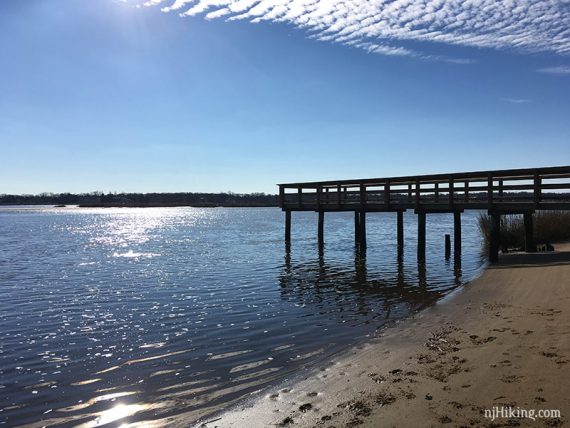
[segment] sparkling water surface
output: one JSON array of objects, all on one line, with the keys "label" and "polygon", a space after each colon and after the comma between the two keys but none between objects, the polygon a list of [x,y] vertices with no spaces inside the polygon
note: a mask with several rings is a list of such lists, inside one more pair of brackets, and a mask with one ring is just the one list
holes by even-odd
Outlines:
[{"label": "sparkling water surface", "polygon": [[389,321],[400,319],[434,302],[479,274],[484,266],[476,213],[463,213],[463,252],[460,265],[444,257],[444,233],[453,233],[453,215],[446,214],[427,215],[427,262],[419,267],[416,261],[417,222],[414,213],[405,213],[405,253],[399,258],[396,250],[396,213],[372,213],[367,216],[367,256],[359,257],[354,248],[354,221],[352,213],[327,213],[325,217],[325,246],[320,252],[316,240],[317,216],[313,213],[293,213],[291,249],[283,243],[284,214],[277,208],[201,208],[95,209],[35,207],[0,207],[0,426],[163,426],[176,419],[192,422],[267,385],[295,374],[302,367],[310,366],[351,345],[374,336],[375,331]]}]

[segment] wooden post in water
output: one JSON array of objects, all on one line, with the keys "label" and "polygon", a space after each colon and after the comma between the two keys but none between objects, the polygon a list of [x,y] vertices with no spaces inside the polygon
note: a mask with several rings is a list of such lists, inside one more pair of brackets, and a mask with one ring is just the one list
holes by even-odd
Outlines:
[{"label": "wooden post in water", "polygon": [[490,262],[498,262],[498,255],[500,243],[500,214],[496,213],[491,214],[490,231],[489,259]]},{"label": "wooden post in water", "polygon": [[399,210],[398,212],[397,210],[397,244],[398,250],[402,250],[404,247],[404,234],[403,215],[403,211]]},{"label": "wooden post in water", "polygon": [[533,214],[529,212],[523,214],[525,231],[525,252],[534,252],[537,250],[535,241],[534,237],[533,218]]},{"label": "wooden post in water", "polygon": [[360,242],[360,213],[357,211],[355,211],[354,214],[354,218],[355,238],[355,243],[357,246]]},{"label": "wooden post in water", "polygon": [[318,212],[318,243],[321,247],[324,243],[324,210],[323,212],[322,210]]},{"label": "wooden post in water", "polygon": [[285,239],[286,243],[290,243],[291,239],[291,211],[286,209],[285,214]]},{"label": "wooden post in water", "polygon": [[425,262],[426,238],[426,214],[424,211],[420,211],[417,213],[418,217],[418,239],[417,254],[417,258],[418,262]]},{"label": "wooden post in water", "polygon": [[365,249],[366,247],[366,211],[360,211],[359,226],[359,243],[361,250]]},{"label": "wooden post in water", "polygon": [[451,253],[451,243],[450,234],[445,234],[445,258],[447,261],[450,257]]},{"label": "wooden post in water", "polygon": [[454,254],[455,258],[461,257],[461,242],[462,238],[461,233],[462,235],[461,224],[461,215],[460,211],[455,211],[454,214]]}]

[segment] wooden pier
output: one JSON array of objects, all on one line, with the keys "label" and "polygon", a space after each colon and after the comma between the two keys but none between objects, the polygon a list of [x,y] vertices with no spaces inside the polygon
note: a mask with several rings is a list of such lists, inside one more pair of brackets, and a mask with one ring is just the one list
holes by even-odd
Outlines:
[{"label": "wooden pier", "polygon": [[425,261],[426,229],[426,215],[433,213],[454,213],[454,251],[456,255],[461,254],[461,213],[467,210],[484,210],[491,216],[489,261],[497,261],[500,244],[500,215],[513,214],[523,214],[526,234],[526,251],[536,251],[533,233],[533,213],[537,210],[570,210],[570,166],[542,168],[501,170],[412,176],[329,181],[279,184],[279,205],[285,213],[285,240],[289,243],[291,239],[291,212],[296,211],[314,211],[318,213],[317,237],[320,245],[324,244],[325,212],[354,211],[355,243],[361,249],[366,249],[366,213],[383,212],[397,212],[397,243],[400,250],[404,247],[403,211],[413,209],[418,218],[418,261]]}]

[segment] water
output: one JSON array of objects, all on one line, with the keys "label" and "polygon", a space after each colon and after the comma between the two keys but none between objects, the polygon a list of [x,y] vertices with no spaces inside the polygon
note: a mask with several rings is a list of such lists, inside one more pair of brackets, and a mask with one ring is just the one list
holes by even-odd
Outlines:
[{"label": "water", "polygon": [[195,208],[137,209],[0,208],[0,425],[115,426],[122,423],[163,426],[175,416],[191,421],[355,343],[373,336],[378,327],[429,305],[476,276],[482,270],[481,243],[475,213],[463,214],[463,254],[460,268],[444,258],[443,235],[453,231],[452,215],[427,215],[427,259],[425,269],[416,263],[416,217],[405,213],[405,254],[397,258],[395,213],[367,215],[368,247],[365,259],[355,257],[352,213],[326,214],[324,251],[319,252],[316,240],[317,219],[315,213],[293,213],[291,252],[286,252],[283,237],[284,214],[277,209],[199,209]]}]

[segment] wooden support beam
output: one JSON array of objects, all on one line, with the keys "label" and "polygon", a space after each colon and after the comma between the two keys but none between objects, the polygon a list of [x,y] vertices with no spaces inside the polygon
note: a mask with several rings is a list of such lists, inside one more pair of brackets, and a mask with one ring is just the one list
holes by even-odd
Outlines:
[{"label": "wooden support beam", "polygon": [[417,254],[417,258],[418,262],[425,262],[426,238],[426,213],[420,210],[417,215],[418,215],[418,239]]},{"label": "wooden support beam", "polygon": [[390,182],[388,181],[387,180],[384,186],[384,202],[387,207],[391,206],[390,205]]},{"label": "wooden support beam", "polygon": [[397,246],[399,251],[401,251],[404,247],[404,230],[403,215],[403,211],[398,211],[397,214]]},{"label": "wooden support beam", "polygon": [[461,243],[462,239],[461,214],[459,211],[455,211],[454,214],[454,254],[455,258],[461,257]]},{"label": "wooden support beam", "polygon": [[449,198],[449,203],[450,207],[453,207],[454,203],[454,182],[453,178],[450,178],[449,181],[449,190],[448,194]]},{"label": "wooden support beam", "polygon": [[298,187],[298,206],[301,207],[302,207],[302,188],[300,187]]},{"label": "wooden support beam", "polygon": [[341,185],[337,185],[337,203],[340,207],[341,203]]},{"label": "wooden support beam", "polygon": [[359,245],[361,250],[364,250],[366,247],[366,211],[360,211],[359,226]]},{"label": "wooden support beam", "polygon": [[325,212],[323,211],[319,211],[318,214],[318,243],[320,247],[324,244],[324,218]]},{"label": "wooden support beam", "polygon": [[490,235],[489,254],[489,262],[498,262],[498,256],[500,244],[500,214],[496,213],[491,214],[489,231]]},{"label": "wooden support beam", "polygon": [[434,191],[435,195],[435,201],[436,203],[439,202],[439,183],[435,183],[435,187]]},{"label": "wooden support beam", "polygon": [[360,213],[357,211],[355,211],[354,214],[354,218],[355,238],[355,244],[358,245],[360,241]]},{"label": "wooden support beam", "polygon": [[465,202],[468,202],[469,200],[469,181],[465,181]]},{"label": "wooden support beam", "polygon": [[285,239],[286,243],[290,243],[291,239],[291,211],[286,209],[285,214]]},{"label": "wooden support beam", "polygon": [[537,250],[535,241],[534,237],[533,214],[531,213],[525,213],[523,216],[524,220],[525,234],[525,252],[534,252]]}]

